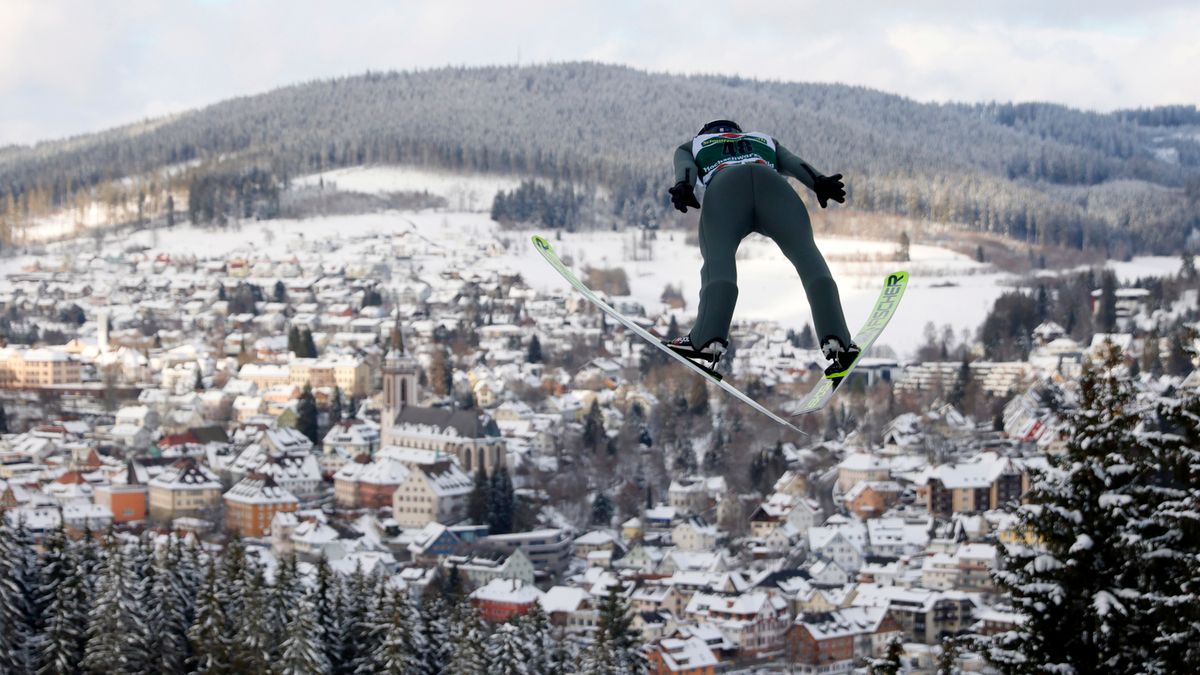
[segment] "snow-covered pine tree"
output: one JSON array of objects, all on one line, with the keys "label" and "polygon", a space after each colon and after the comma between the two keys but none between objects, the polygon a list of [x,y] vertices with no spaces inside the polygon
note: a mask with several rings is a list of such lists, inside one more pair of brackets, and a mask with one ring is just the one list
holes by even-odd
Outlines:
[{"label": "snow-covered pine tree", "polygon": [[395,596],[382,586],[375,588],[360,630],[360,651],[355,669],[356,675],[371,675],[378,672],[380,667],[377,657],[399,611]]},{"label": "snow-covered pine tree", "polygon": [[268,601],[268,592],[262,569],[256,564],[249,562],[243,570],[246,576],[243,588],[240,612],[229,617],[233,627],[233,637],[230,647],[230,661],[235,672],[251,673],[268,671],[272,662],[272,651],[276,647],[278,638],[269,616]]},{"label": "snow-covered pine tree", "polygon": [[488,674],[493,675],[531,675],[532,672],[524,659],[526,646],[518,628],[515,624],[510,622],[499,625],[487,639],[485,646],[488,664]]},{"label": "snow-covered pine tree", "polygon": [[518,618],[516,622],[521,643],[522,659],[526,665],[529,675],[551,675],[551,657],[550,652],[553,642],[551,635],[550,625],[546,614],[542,608],[540,602],[535,602],[527,613]]},{"label": "snow-covered pine tree", "polygon": [[487,674],[486,632],[475,608],[470,605],[469,601],[465,600],[455,610],[456,621],[452,629],[452,648],[450,658],[442,672],[442,675],[483,675]]},{"label": "snow-covered pine tree", "polygon": [[273,659],[278,657],[289,620],[295,605],[304,594],[299,576],[296,555],[288,555],[280,559],[276,567],[273,584],[265,592],[265,605],[267,621],[271,644],[270,649]]},{"label": "snow-covered pine tree", "polygon": [[606,675],[639,675],[648,672],[648,665],[637,634],[633,629],[629,605],[620,585],[611,585],[601,602],[597,630],[594,637],[595,642],[585,658],[586,670],[591,673]]},{"label": "snow-covered pine tree", "polygon": [[150,534],[142,534],[134,544],[127,547],[127,553],[130,582],[135,603],[140,615],[140,620],[137,624],[138,632],[130,635],[129,639],[134,652],[142,655],[144,667],[149,670],[150,663],[158,661],[158,647],[160,636],[160,629],[149,620],[156,609],[157,599],[153,592],[157,569],[154,564],[156,555],[154,543]]},{"label": "snow-covered pine tree", "polygon": [[227,638],[232,640],[233,632],[236,628],[236,621],[241,612],[247,578],[246,569],[248,563],[244,544],[236,535],[226,545],[218,561],[219,576],[216,586],[218,596],[222,604],[223,613],[227,619]]},{"label": "snow-covered pine tree", "polygon": [[903,650],[903,646],[899,637],[893,637],[888,644],[884,656],[879,658],[872,658],[868,660],[869,671],[871,675],[898,675],[904,666],[902,660]]},{"label": "snow-covered pine tree", "polygon": [[421,623],[414,613],[415,609],[403,590],[394,589],[390,594],[384,616],[387,620],[383,636],[372,657],[372,666],[371,673],[381,675],[411,675],[423,672],[426,654],[421,633]]},{"label": "snow-covered pine tree", "polygon": [[1026,616],[1020,627],[995,637],[987,657],[1005,673],[1082,672],[1140,672],[1150,646],[1129,642],[1126,633],[1130,628],[1130,594],[1137,591],[1128,586],[1130,566],[1141,563],[1130,555],[1125,539],[1131,513],[1126,509],[1135,496],[1137,458],[1148,450],[1135,430],[1140,421],[1129,384],[1121,379],[1119,354],[1113,351],[1100,368],[1086,368],[1080,383],[1079,407],[1066,413],[1070,432],[1065,455],[1051,459],[1051,470],[1036,475],[1027,501],[1018,512],[1019,531],[1025,536],[1021,542],[1000,545],[1000,566],[994,576],[998,584],[1010,593],[1013,605]]},{"label": "snow-covered pine tree", "polygon": [[148,655],[141,651],[140,636],[148,631],[143,625],[145,617],[137,603],[136,591],[125,553],[120,543],[110,537],[105,545],[94,599],[87,626],[87,640],[83,665],[90,671],[108,673],[141,673],[147,670]]},{"label": "snow-covered pine tree", "polygon": [[1139,457],[1134,474],[1148,478],[1139,482],[1132,491],[1133,501],[1126,506],[1131,515],[1123,541],[1130,548],[1129,557],[1136,562],[1129,567],[1125,585],[1137,591],[1121,600],[1131,608],[1132,620],[1124,631],[1127,644],[1144,646],[1146,653],[1140,667],[1147,673],[1174,673],[1195,671],[1200,663],[1200,555],[1200,448],[1200,394],[1192,391],[1159,401],[1141,434],[1151,451]]},{"label": "snow-covered pine tree", "polygon": [[190,654],[190,645],[187,638],[187,630],[191,622],[188,603],[181,596],[181,574],[186,573],[178,540],[171,536],[162,551],[155,557],[155,572],[151,592],[153,599],[148,610],[148,625],[152,626],[156,636],[155,649],[152,653],[152,671],[166,673],[185,672]]},{"label": "snow-covered pine tree", "polygon": [[332,670],[336,671],[340,665],[338,658],[341,652],[341,638],[339,622],[341,599],[341,580],[333,571],[323,551],[316,564],[315,580],[310,599],[314,607],[314,612],[320,631],[320,641],[326,658]]},{"label": "snow-covered pine tree", "polygon": [[0,672],[32,672],[37,666],[37,641],[41,628],[40,603],[39,596],[42,583],[40,568],[28,529],[18,518],[10,518],[11,514],[0,512]]},{"label": "snow-covered pine tree", "polygon": [[357,565],[345,584],[339,630],[341,637],[342,649],[338,659],[338,673],[347,674],[355,673],[357,669],[364,661],[370,659],[369,637],[371,605],[374,601],[373,585],[361,565]]},{"label": "snow-covered pine tree", "polygon": [[[426,656],[422,675],[439,675],[450,659],[452,647],[451,615],[451,606],[444,596],[428,593],[423,598],[419,606],[423,634],[427,643]],[[456,604],[461,597],[461,593],[453,596]],[[451,570],[457,571],[456,567]]]},{"label": "snow-covered pine tree", "polygon": [[231,648],[229,635],[231,631],[218,591],[219,575],[214,561],[210,560],[204,582],[199,591],[195,608],[195,619],[187,632],[193,655],[192,660],[193,672],[201,674],[223,674],[231,672]]},{"label": "snow-covered pine tree", "polygon": [[38,656],[38,673],[46,675],[71,672],[82,660],[86,643],[87,599],[74,548],[68,541],[61,524],[43,541],[42,582],[39,599],[43,606],[43,628],[37,642]]},{"label": "snow-covered pine tree", "polygon": [[294,604],[282,646],[280,659],[276,665],[281,675],[314,675],[331,672],[331,667],[320,642],[321,630],[315,615],[312,599],[308,596],[300,596]]}]

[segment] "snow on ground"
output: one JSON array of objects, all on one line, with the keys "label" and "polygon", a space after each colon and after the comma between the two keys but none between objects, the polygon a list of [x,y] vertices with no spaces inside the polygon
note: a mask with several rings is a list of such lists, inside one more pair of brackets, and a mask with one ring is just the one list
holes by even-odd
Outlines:
[{"label": "snow on ground", "polygon": [[[414,259],[414,270],[422,277],[434,283],[438,273],[451,264],[507,272],[518,270],[534,289],[569,292],[569,286],[537,255],[529,241],[534,230],[504,230],[481,213],[429,210],[245,223],[224,231],[181,225],[171,230],[143,231],[117,239],[107,238],[103,245],[107,254],[134,244],[150,247],[150,253],[283,258],[302,253],[329,262],[353,263],[367,250],[378,250],[384,243],[369,237],[411,235],[432,243],[431,254]],[[956,335],[974,334],[997,297],[1016,283],[1017,278],[945,248],[913,244],[909,263],[892,262],[895,242],[823,237],[817,241],[839,285],[848,323],[853,331],[864,321],[879,292],[885,274],[905,268],[912,276],[904,302],[878,344],[891,346],[903,357],[910,356],[923,341],[926,324],[952,327]],[[698,300],[700,260],[699,249],[686,243],[683,232],[659,232],[649,249],[634,255],[640,232],[591,231],[579,233],[545,232],[557,251],[577,272],[588,266],[625,268],[633,297],[652,314],[661,310],[660,295],[667,283],[679,287],[689,306],[678,317],[682,326],[689,326]],[[756,235],[744,241],[737,255],[740,294],[735,321],[768,320],[799,330],[812,319],[797,273],[771,241]],[[1136,258],[1128,263],[1110,263],[1124,281],[1153,273],[1172,274],[1179,268],[1177,258]],[[44,268],[76,252],[94,252],[96,244],[90,237],[48,246],[42,262]],[[12,274],[35,261],[30,255],[0,259],[0,274]],[[380,190],[402,189],[399,182],[383,184],[381,171],[362,174]],[[349,169],[345,174],[330,171],[326,176],[357,175]],[[497,244],[488,254],[482,250],[489,241]]]},{"label": "snow on ground", "polygon": [[390,165],[350,167],[302,177],[292,182],[298,186],[318,186],[323,179],[326,188],[335,187],[339,190],[375,194],[391,192],[424,191],[446,198],[449,208],[458,211],[490,211],[494,196],[499,190],[512,190],[520,184],[521,177],[490,174],[475,174],[451,172],[442,172],[412,167]]},{"label": "snow on ground", "polygon": [[[818,246],[830,261],[830,268],[839,285],[848,324],[852,331],[864,322],[879,293],[886,273],[903,268],[911,273],[910,287],[892,323],[877,344],[886,344],[906,356],[923,343],[925,323],[950,324],[958,335],[965,328],[973,334],[996,298],[1013,279],[1012,275],[995,272],[988,266],[944,248],[912,245],[908,264],[886,261],[895,250],[895,242],[818,237]],[[699,292],[700,249],[685,244],[683,233],[659,233],[652,260],[630,261],[627,253],[634,235],[605,232],[555,234],[549,237],[559,255],[571,259],[572,268],[620,266],[627,270],[632,296],[653,313],[662,309],[659,299],[666,283],[681,287],[689,317],[694,314]],[[744,241],[738,255],[739,298],[734,321],[765,319],[799,330],[812,318],[798,273],[771,241],[756,235]],[[544,264],[521,270],[528,282],[536,288],[569,288],[552,268]],[[518,238],[527,241],[532,232],[522,232]],[[681,316],[681,327],[691,323]]]}]

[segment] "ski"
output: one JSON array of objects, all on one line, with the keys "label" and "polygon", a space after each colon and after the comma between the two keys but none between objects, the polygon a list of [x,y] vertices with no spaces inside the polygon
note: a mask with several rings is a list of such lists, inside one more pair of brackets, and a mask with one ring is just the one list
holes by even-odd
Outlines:
[{"label": "ski", "polygon": [[899,271],[888,275],[884,281],[884,286],[867,320],[854,336],[853,341],[859,346],[861,351],[856,359],[842,375],[837,377],[822,377],[810,391],[795,407],[791,412],[794,417],[818,411],[825,407],[839,386],[852,372],[890,321],[906,289],[909,277],[907,272]]},{"label": "ski", "polygon": [[546,239],[535,234],[532,238],[533,245],[546,261],[574,288],[590,302],[625,327],[655,347],[744,403],[778,423],[801,434],[806,434],[788,421],[764,407],[722,379],[718,373],[686,358],[666,346],[661,339],[638,325],[614,309],[600,298],[589,288],[564,264]]}]

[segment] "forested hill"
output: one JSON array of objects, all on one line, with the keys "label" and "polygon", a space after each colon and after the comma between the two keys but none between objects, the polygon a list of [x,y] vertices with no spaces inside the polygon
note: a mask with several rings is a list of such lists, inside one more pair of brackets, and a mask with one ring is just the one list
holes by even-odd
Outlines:
[{"label": "forested hill", "polygon": [[1045,104],[929,105],[859,87],[758,81],[727,77],[654,74],[619,66],[575,63],[528,67],[459,68],[376,74],[307,83],[219,103],[193,112],[33,147],[0,149],[0,217],[11,227],[27,217],[74,201],[123,177],[138,177],[139,190],[162,191],[166,167],[188,166],[173,181],[195,181],[204,173],[263,169],[278,180],[333,167],[374,163],[393,163],[539,175],[586,187],[599,185],[610,189],[615,213],[631,222],[666,213],[672,150],[709,118],[730,117],[775,136],[822,171],[846,173],[852,205],[862,209],[933,218],[1031,241],[1111,250],[1175,252],[1200,224],[1200,113],[1192,106],[1098,114]]}]

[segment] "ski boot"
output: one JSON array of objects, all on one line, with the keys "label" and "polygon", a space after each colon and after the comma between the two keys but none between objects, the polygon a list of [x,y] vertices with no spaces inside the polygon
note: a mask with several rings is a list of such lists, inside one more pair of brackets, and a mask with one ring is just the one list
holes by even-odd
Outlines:
[{"label": "ski boot", "polygon": [[824,374],[826,378],[842,378],[854,363],[861,353],[860,348],[852,341],[847,347],[838,337],[830,335],[822,339],[821,348],[822,354],[833,362],[825,369]]},{"label": "ski boot", "polygon": [[663,344],[678,354],[692,361],[703,370],[718,380],[723,378],[715,369],[720,359],[727,350],[728,342],[720,338],[713,338],[698,348],[693,344],[689,335],[685,335],[670,341],[663,340]]}]

